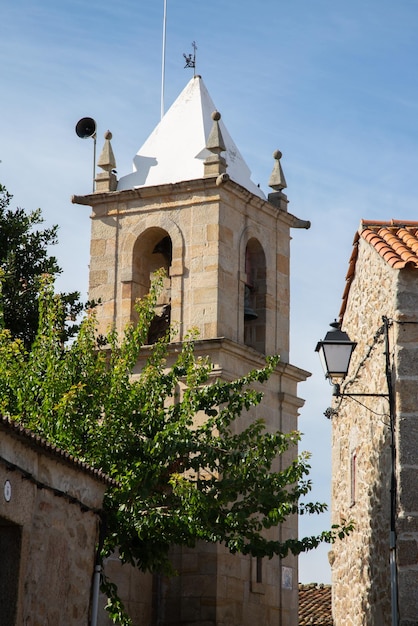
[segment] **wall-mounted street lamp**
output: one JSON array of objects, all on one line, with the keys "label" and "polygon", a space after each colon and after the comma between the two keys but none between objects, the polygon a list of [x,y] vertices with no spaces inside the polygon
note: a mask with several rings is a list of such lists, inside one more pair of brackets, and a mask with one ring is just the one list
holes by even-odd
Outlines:
[{"label": "wall-mounted street lamp", "polygon": [[334,322],[330,324],[332,330],[328,332],[323,340],[317,343],[316,350],[318,352],[326,377],[330,379],[335,378],[344,378],[347,374],[352,353],[357,344],[349,339],[348,335],[340,329],[338,322]]},{"label": "wall-mounted street lamp", "polygon": [[[315,351],[318,352],[325,375],[333,384],[333,396],[340,397],[354,397],[358,396],[373,397],[389,397],[389,393],[342,393],[340,389],[340,384],[335,382],[334,379],[344,379],[348,372],[352,354],[357,345],[355,341],[351,341],[347,333],[341,330],[338,322],[334,322],[330,324],[332,330],[328,332],[323,340],[318,342]],[[387,318],[385,323],[389,324]],[[386,324],[383,329],[386,330]]]},{"label": "wall-mounted street lamp", "polygon": [[396,514],[397,506],[395,465],[396,465],[394,396],[393,390],[389,346],[389,329],[391,322],[387,317],[383,315],[383,324],[376,334],[375,338],[383,334],[385,341],[385,372],[387,384],[387,393],[341,393],[340,384],[335,379],[344,380],[348,372],[352,354],[357,344],[351,340],[346,332],[342,331],[337,321],[331,324],[332,330],[328,332],[323,340],[318,342],[315,350],[319,354],[326,378],[333,384],[333,396],[340,398],[349,397],[387,397],[389,404],[389,418],[391,441],[391,478],[390,501],[390,537],[389,541],[390,559],[392,626],[399,626],[396,551]]}]

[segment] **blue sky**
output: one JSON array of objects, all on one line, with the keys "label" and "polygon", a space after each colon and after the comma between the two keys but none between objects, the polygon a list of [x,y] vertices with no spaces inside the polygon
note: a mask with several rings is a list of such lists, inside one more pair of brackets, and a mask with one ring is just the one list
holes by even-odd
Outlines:
[{"label": "blue sky", "polygon": [[[165,100],[166,110],[191,77],[191,70],[184,70],[183,53],[192,52],[191,41],[197,41],[197,67],[229,131],[251,169],[253,180],[268,192],[267,182],[273,165],[272,152],[278,148],[283,152],[282,164],[288,184],[289,211],[313,224],[309,231],[292,231],[291,362],[313,373],[298,391],[307,401],[301,413],[300,428],[305,433],[302,448],[312,451],[313,498],[329,501],[330,473],[330,424],[322,414],[330,402],[330,388],[324,380],[314,348],[339,310],[352,240],[360,219],[417,219],[418,137],[418,1],[354,0],[348,3],[337,0],[260,0],[254,3],[247,0],[168,0]],[[55,251],[64,271],[58,287],[87,291],[89,248],[89,208],[71,205],[71,195],[91,192],[92,142],[76,137],[73,127],[81,117],[92,116],[98,124],[98,150],[105,130],[111,129],[119,176],[131,172],[133,156],[160,119],[161,55],[163,0],[59,0],[2,0],[0,48],[0,180],[14,195],[13,205],[32,209],[41,207],[48,224],[60,224],[60,245]],[[300,581],[328,582],[330,577],[325,548],[300,559]],[[317,532],[329,524],[328,516],[301,520],[301,533]]]}]

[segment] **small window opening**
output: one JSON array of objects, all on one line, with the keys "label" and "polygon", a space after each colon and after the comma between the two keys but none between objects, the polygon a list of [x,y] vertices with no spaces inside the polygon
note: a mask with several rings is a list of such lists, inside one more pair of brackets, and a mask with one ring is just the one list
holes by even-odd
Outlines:
[{"label": "small window opening", "polygon": [[357,453],[355,449],[351,454],[350,469],[350,503],[352,507],[357,501]]},{"label": "small window opening", "polygon": [[262,583],[263,581],[263,569],[262,567],[263,561],[262,557],[256,557],[256,582],[258,583]]}]

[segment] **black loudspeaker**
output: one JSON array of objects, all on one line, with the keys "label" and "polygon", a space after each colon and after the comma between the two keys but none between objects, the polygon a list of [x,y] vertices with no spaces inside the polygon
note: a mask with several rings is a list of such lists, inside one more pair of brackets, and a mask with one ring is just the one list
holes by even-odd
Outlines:
[{"label": "black loudspeaker", "polygon": [[89,117],[86,117],[79,120],[75,127],[75,131],[78,137],[83,138],[89,138],[95,136],[96,130],[96,123],[94,119]]}]

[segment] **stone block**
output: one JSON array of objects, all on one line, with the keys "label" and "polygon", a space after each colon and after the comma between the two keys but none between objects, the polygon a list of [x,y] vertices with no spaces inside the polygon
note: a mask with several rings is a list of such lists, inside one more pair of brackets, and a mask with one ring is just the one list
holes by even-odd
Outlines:
[{"label": "stone block", "polygon": [[90,273],[90,288],[92,289],[94,288],[101,287],[105,284],[107,284],[108,275],[107,270],[92,270]]},{"label": "stone block", "polygon": [[217,566],[218,562],[216,554],[204,554],[199,556],[198,563],[199,567],[198,571],[202,574],[205,575],[215,576],[217,572]]},{"label": "stone block", "polygon": [[402,344],[414,343],[418,343],[418,326],[416,316],[416,311],[414,311],[412,315],[404,314],[399,314],[399,324],[397,327],[397,335],[398,333],[397,341]]},{"label": "stone block", "polygon": [[412,375],[418,376],[418,347],[414,346],[409,346],[407,347],[403,346],[398,349],[397,362],[397,372],[398,376],[403,377],[409,377]]},{"label": "stone block", "polygon": [[199,557],[198,552],[194,551],[192,552],[184,553],[181,558],[177,567],[181,567],[182,572],[187,573],[198,572],[200,571],[199,564]]},{"label": "stone block", "polygon": [[207,596],[210,589],[212,589],[214,584],[213,577],[206,575],[202,575],[187,575],[182,578],[182,593],[185,598]]},{"label": "stone block", "polygon": [[403,467],[401,470],[398,487],[400,504],[401,508],[406,511],[418,511],[418,491],[417,487],[418,483],[418,465],[414,467]]},{"label": "stone block", "polygon": [[414,533],[418,533],[418,516],[412,515],[405,515],[405,512],[401,512],[397,519],[396,525],[398,534],[401,535],[402,533],[409,534]]},{"label": "stone block", "polygon": [[418,565],[418,544],[416,539],[408,539],[398,538],[397,545],[397,550],[398,566],[401,568],[408,565]]},{"label": "stone block", "polygon": [[181,609],[180,614],[182,623],[186,623],[195,622],[199,623],[201,618],[201,599],[198,597],[188,597],[181,602]]},{"label": "stone block", "polygon": [[397,300],[396,304],[397,308],[401,311],[418,311],[418,293],[416,287],[416,277],[415,279],[415,285],[409,286],[405,288],[401,285],[398,291],[397,296]]},{"label": "stone block", "polygon": [[210,224],[207,224],[206,229],[206,241],[213,241],[217,242],[219,240],[219,236],[220,228],[218,224],[214,223]]},{"label": "stone block", "polygon": [[286,276],[288,275],[289,271],[289,258],[286,256],[281,255],[283,254],[278,254],[277,257],[277,271]]},{"label": "stone block", "polygon": [[227,246],[228,246],[227,250],[230,250],[232,246],[233,248],[234,242],[234,231],[230,228],[222,224],[219,228],[219,242],[221,242]]},{"label": "stone block", "polygon": [[98,256],[102,256],[105,254],[106,246],[106,240],[100,239],[92,239],[90,245],[90,253],[91,257]]},{"label": "stone block", "polygon": [[418,570],[409,569],[404,571],[399,571],[398,576],[399,600],[400,622],[405,624],[409,622],[415,625],[417,623],[418,609],[418,596],[417,592],[418,586]]},{"label": "stone block", "polygon": [[[408,376],[404,377],[399,377],[396,382],[395,388],[396,400],[396,405],[398,414],[415,414],[418,419],[417,404],[417,400],[418,376]],[[402,423],[402,417],[400,421]]]},{"label": "stone block", "polygon": [[[397,447],[398,456],[401,466],[408,465],[416,465],[418,468],[418,414],[410,416],[401,416],[399,420],[398,431],[399,433]],[[417,388],[417,383],[415,383],[415,391]]]}]

